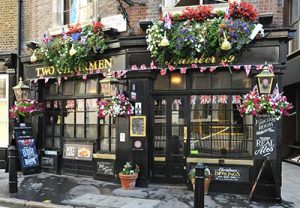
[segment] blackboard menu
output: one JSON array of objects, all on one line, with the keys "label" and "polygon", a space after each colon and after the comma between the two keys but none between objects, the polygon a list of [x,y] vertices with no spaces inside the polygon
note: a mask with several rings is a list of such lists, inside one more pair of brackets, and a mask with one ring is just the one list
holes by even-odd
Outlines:
[{"label": "blackboard menu", "polygon": [[34,141],[34,139],[21,139],[17,140],[17,143],[19,155],[20,157],[21,167],[23,170],[26,169],[33,167],[39,166],[38,154],[37,153]]},{"label": "blackboard menu", "polygon": [[14,137],[16,141],[18,151],[22,170],[24,175],[29,174],[36,173],[40,171],[39,168],[39,158],[37,152],[37,150],[35,144],[35,139],[34,139],[31,127],[26,125],[27,124],[20,124],[20,126],[16,126],[14,129]]},{"label": "blackboard menu", "polygon": [[276,140],[277,134],[276,129],[278,129],[278,122],[275,117],[271,117],[267,115],[261,115],[257,116],[255,121],[254,136],[255,141],[254,142],[254,158],[257,159],[262,159],[266,157],[275,160],[276,158]]},{"label": "blackboard menu", "polygon": [[240,166],[213,166],[209,166],[210,171],[212,175],[212,180],[217,181],[226,181],[245,182],[249,182],[249,167],[245,166],[246,167]]},{"label": "blackboard menu", "polygon": [[97,174],[108,175],[112,175],[113,177],[114,173],[114,162],[106,161],[97,161],[96,164],[96,170]]}]

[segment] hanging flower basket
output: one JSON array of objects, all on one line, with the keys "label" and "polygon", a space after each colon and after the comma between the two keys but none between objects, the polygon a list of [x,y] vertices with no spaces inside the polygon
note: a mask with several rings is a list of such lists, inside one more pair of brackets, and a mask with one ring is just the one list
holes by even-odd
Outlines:
[{"label": "hanging flower basket", "polygon": [[129,98],[126,98],[124,94],[121,93],[119,94],[110,98],[103,98],[99,101],[97,102],[98,110],[98,117],[100,118],[104,118],[107,116],[117,117],[120,116],[129,116],[133,114],[134,108],[133,106],[128,99]]},{"label": "hanging flower basket", "polygon": [[41,115],[44,111],[44,104],[42,103],[40,103],[35,100],[26,99],[26,100],[17,101],[16,100],[15,105],[12,106],[9,111],[10,117],[11,118],[15,119],[19,119],[21,117],[25,118],[30,116]]},{"label": "hanging flower basket", "polygon": [[257,91],[250,91],[249,93],[245,95],[243,100],[239,107],[239,111],[241,116],[247,115],[251,115],[255,116],[260,115],[269,115],[276,118],[278,120],[283,116],[287,116],[291,115],[291,111],[293,107],[291,103],[288,102],[286,96],[282,96],[284,95],[278,93],[274,94],[264,94],[260,95]]},{"label": "hanging flower basket", "polygon": [[67,30],[63,29],[60,35],[52,36],[44,32],[43,38],[43,42],[39,48],[35,50],[31,57],[31,62],[34,62],[38,60],[42,60],[46,66],[53,67],[56,69],[56,75],[64,75],[71,74],[77,72],[86,72],[89,68],[89,62],[92,61],[95,54],[102,54],[108,46],[106,45],[105,40],[106,40],[104,32],[102,30],[105,26],[100,22],[93,22],[93,25],[89,25],[82,27],[78,24],[74,25],[68,25]]},{"label": "hanging flower basket", "polygon": [[[209,63],[211,64],[225,62],[230,63],[236,61],[235,57],[240,53],[243,47],[252,41],[251,36],[256,25],[254,22],[258,13],[250,3],[244,2],[240,4],[234,3],[229,5],[229,12],[225,14],[222,10],[213,12],[212,7],[208,6],[198,6],[196,9],[192,8],[187,8],[180,14],[171,15],[167,14],[164,19],[153,24],[147,31],[147,39],[148,49],[153,57],[160,66],[165,67],[171,64],[192,64],[187,60],[198,58],[198,63]],[[185,59],[185,62],[179,60]]]}]

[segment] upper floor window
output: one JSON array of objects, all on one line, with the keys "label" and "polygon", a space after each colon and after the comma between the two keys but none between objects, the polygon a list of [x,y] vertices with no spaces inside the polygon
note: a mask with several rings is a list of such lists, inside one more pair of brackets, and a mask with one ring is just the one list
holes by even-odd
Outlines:
[{"label": "upper floor window", "polygon": [[297,29],[296,35],[294,39],[289,43],[289,53],[293,53],[294,51],[299,50],[300,46],[299,35],[300,23],[299,18],[300,20],[300,4],[299,0],[291,0],[289,3],[289,20],[290,26],[296,29]]},{"label": "upper floor window", "polygon": [[[210,5],[214,7],[212,8],[219,9],[225,9],[228,7],[228,3],[232,2],[234,0],[162,0],[163,4],[163,12],[169,12],[180,13],[183,9],[183,7],[192,7],[200,5]],[[240,3],[240,0],[236,0],[236,2]]]},{"label": "upper floor window", "polygon": [[94,19],[97,17],[96,11],[97,1],[98,0],[52,0],[52,5],[53,11],[52,20],[53,24],[51,29],[50,27],[50,33],[57,34],[61,32],[61,26],[64,25],[77,23],[86,24],[84,23],[89,23]]}]

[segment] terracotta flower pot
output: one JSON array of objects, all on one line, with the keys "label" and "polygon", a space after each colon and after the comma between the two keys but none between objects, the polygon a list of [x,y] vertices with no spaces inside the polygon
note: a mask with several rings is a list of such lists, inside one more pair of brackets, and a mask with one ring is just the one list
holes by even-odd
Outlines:
[{"label": "terracotta flower pot", "polygon": [[[206,194],[207,196],[209,188],[211,180],[211,178],[205,178],[204,181],[204,194]],[[192,178],[191,181],[193,188],[194,191],[195,189],[195,178]]]},{"label": "terracotta flower pot", "polygon": [[209,188],[211,182],[211,178],[205,178],[204,181],[204,194],[208,195],[206,194],[208,194]]},{"label": "terracotta flower pot", "polygon": [[125,175],[120,173],[119,172],[119,177],[121,181],[121,183],[122,189],[126,190],[130,190],[134,189],[136,182],[137,177],[138,179],[138,174]]}]

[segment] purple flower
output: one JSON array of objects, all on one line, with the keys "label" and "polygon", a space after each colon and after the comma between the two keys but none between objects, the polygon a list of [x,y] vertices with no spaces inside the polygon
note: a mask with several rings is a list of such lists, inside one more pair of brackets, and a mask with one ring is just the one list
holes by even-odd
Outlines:
[{"label": "purple flower", "polygon": [[167,13],[164,18],[164,23],[165,21],[164,26],[164,28],[167,29],[171,29],[172,23],[171,19],[169,15],[169,13]]},{"label": "purple flower", "polygon": [[79,33],[74,33],[72,34],[71,35],[73,43],[74,42],[78,40],[81,34]]},{"label": "purple flower", "polygon": [[80,42],[82,43],[80,44],[85,44],[87,39],[87,35],[82,37]]}]

